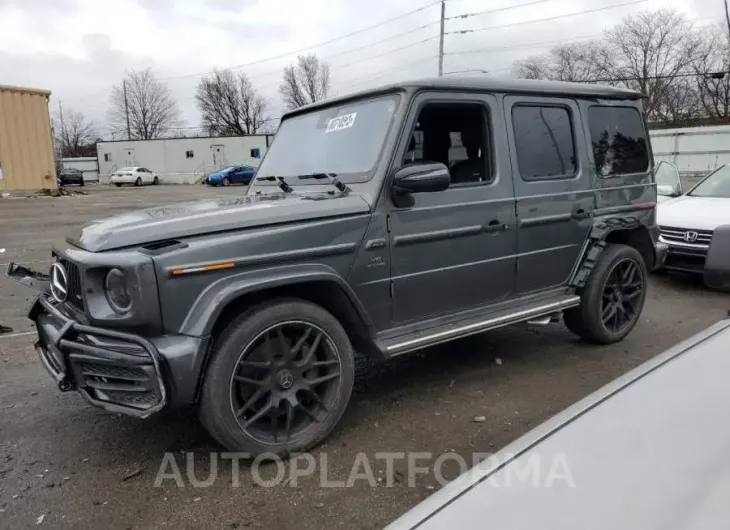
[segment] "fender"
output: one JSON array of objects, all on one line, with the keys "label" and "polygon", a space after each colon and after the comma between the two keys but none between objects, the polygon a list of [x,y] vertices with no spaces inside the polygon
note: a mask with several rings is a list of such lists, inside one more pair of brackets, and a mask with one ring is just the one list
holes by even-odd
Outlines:
[{"label": "fender", "polygon": [[[611,233],[619,231],[633,231],[643,226],[647,227],[654,246],[658,232],[658,228],[654,226],[656,234],[652,235],[652,230],[643,222],[640,216],[651,215],[650,210],[646,210],[644,215],[639,213],[636,215],[621,217],[614,216],[608,213],[595,218],[591,229],[583,246],[583,251],[569,283],[571,286],[578,287],[584,286],[599,257],[607,245],[607,240]],[[655,246],[655,261],[657,260]],[[635,205],[630,208],[636,210]]]},{"label": "fender", "polygon": [[245,295],[266,289],[316,281],[326,281],[334,283],[340,287],[367,328],[372,328],[369,316],[354,292],[344,279],[333,269],[327,265],[314,263],[255,270],[227,276],[209,285],[201,294],[188,312],[179,332],[186,335],[201,337],[209,335],[216,321],[225,307],[234,300]]}]

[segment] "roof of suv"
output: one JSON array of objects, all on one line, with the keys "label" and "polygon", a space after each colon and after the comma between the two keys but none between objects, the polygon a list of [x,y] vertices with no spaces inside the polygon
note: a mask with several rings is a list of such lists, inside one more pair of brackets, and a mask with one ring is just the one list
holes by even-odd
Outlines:
[{"label": "roof of suv", "polygon": [[594,98],[639,100],[644,96],[638,91],[595,84],[525,79],[469,76],[465,77],[447,76],[407,81],[387,85],[317,102],[300,108],[285,114],[286,116],[348,100],[402,90],[438,90],[451,91],[489,92],[554,96],[576,96]]}]

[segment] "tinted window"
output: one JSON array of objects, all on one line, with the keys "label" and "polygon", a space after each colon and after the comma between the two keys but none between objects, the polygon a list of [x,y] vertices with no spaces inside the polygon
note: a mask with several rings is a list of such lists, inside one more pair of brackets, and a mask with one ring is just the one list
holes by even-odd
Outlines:
[{"label": "tinted window", "polygon": [[637,109],[628,107],[593,106],[589,109],[588,116],[596,171],[599,176],[608,177],[618,175],[645,172],[649,166],[649,161],[646,134],[642,118]]},{"label": "tinted window", "polygon": [[518,105],[513,108],[512,116],[519,170],[523,180],[531,180],[570,177],[576,173],[576,161],[570,113],[568,109],[563,107],[531,106]]}]

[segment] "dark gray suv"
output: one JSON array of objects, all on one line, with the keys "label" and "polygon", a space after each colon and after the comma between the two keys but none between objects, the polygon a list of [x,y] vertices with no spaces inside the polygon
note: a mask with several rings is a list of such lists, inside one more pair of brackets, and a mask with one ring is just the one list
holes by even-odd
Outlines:
[{"label": "dark gray suv", "polygon": [[657,241],[652,155],[639,93],[593,85],[449,78],[399,84],[319,103],[287,113],[246,195],[132,212],[90,225],[54,252],[56,260],[48,276],[11,264],[9,275],[42,291],[29,312],[38,329],[37,352],[61,390],[77,390],[95,406],[144,418],[164,410],[193,407],[210,433],[230,450],[284,455],[308,449],[324,439],[343,415],[353,387],[355,353],[382,359],[518,322],[542,324],[561,319],[580,337],[599,344],[620,341],[637,323],[646,297],[647,271],[660,265],[666,250]]}]

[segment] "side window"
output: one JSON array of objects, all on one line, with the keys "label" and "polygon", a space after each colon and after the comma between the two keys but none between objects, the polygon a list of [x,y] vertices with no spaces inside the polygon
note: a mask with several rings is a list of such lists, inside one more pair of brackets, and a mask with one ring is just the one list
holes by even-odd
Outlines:
[{"label": "side window", "polygon": [[426,105],[421,109],[403,161],[403,165],[424,162],[439,162],[444,164],[450,169],[452,186],[490,182],[493,178],[491,148],[486,108],[480,104],[452,104],[434,103]]},{"label": "side window", "polygon": [[535,180],[568,178],[575,175],[577,168],[574,139],[570,110],[566,107],[554,106],[520,105],[513,106],[512,118],[519,172],[523,180],[530,181]]},{"label": "side window", "polygon": [[588,111],[588,118],[596,173],[602,177],[607,177],[644,172],[648,170],[649,164],[647,137],[643,121],[639,112],[635,107],[591,106]]}]

